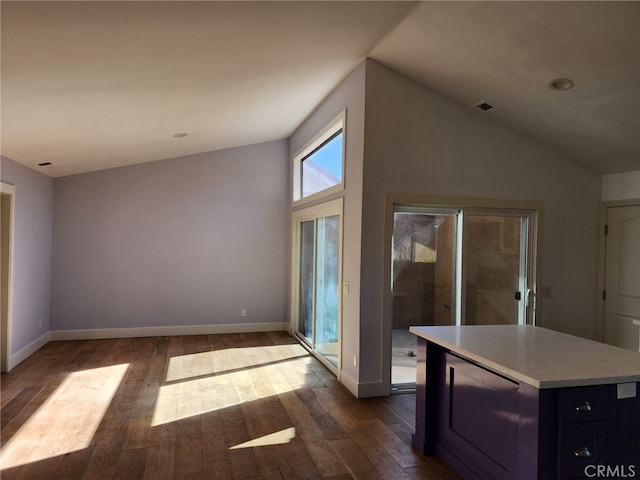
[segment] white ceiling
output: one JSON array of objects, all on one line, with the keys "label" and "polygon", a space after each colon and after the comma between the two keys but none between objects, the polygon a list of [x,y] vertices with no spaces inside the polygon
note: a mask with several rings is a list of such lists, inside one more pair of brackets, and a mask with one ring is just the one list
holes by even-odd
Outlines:
[{"label": "white ceiling", "polygon": [[[238,146],[287,137],[362,59],[369,56],[466,105],[485,100],[496,108],[487,112],[477,112],[529,135],[604,174],[640,170],[640,2],[367,2],[207,2],[5,2],[1,3],[2,41],[2,154],[54,177]],[[575,89],[559,93],[548,88],[550,79],[567,76],[575,82]],[[36,167],[47,160],[53,167]],[[183,131],[189,136],[172,138]]]}]

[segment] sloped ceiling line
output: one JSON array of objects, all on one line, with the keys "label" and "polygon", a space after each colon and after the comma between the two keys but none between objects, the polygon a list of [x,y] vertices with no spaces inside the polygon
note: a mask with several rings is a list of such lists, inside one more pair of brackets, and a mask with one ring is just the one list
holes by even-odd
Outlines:
[{"label": "sloped ceiling line", "polygon": [[[2,2],[2,154],[33,168],[49,160],[54,166],[41,171],[47,175],[60,176],[286,138],[363,58],[368,56],[469,107],[484,99],[496,107],[485,114],[605,174],[640,170],[640,2],[304,2],[49,2]],[[573,79],[576,88],[566,92],[550,91],[548,81],[561,75]],[[173,138],[183,131],[189,136]]]}]

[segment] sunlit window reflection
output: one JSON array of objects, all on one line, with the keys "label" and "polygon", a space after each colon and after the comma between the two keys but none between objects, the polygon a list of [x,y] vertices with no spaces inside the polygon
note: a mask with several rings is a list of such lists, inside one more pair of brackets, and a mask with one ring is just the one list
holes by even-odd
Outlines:
[{"label": "sunlit window reflection", "polygon": [[42,405],[36,412],[15,434],[0,451],[0,470],[7,469],[80,450],[88,447],[105,413],[127,370],[129,364],[120,364],[112,366],[80,371],[69,374],[57,389]]},{"label": "sunlit window reflection", "polygon": [[281,345],[240,348],[232,348],[178,356],[170,358],[165,381],[170,382],[219,373],[227,372],[254,366],[258,364],[266,364],[272,362],[280,362],[290,359],[306,356],[307,352],[302,346],[293,344]]},{"label": "sunlit window reflection", "polygon": [[174,382],[160,387],[152,420],[152,427],[215,411],[244,403],[295,390],[303,387],[310,357],[304,348],[298,345],[282,345],[223,350],[171,358],[166,379]]}]

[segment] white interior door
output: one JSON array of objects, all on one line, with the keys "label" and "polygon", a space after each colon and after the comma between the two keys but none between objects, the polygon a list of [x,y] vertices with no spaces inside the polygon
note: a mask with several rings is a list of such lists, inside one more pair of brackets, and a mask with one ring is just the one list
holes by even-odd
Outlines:
[{"label": "white interior door", "polygon": [[607,211],[607,219],[608,231],[606,245],[605,307],[604,340],[607,343],[640,352],[640,206],[626,206],[624,207],[610,207]]}]

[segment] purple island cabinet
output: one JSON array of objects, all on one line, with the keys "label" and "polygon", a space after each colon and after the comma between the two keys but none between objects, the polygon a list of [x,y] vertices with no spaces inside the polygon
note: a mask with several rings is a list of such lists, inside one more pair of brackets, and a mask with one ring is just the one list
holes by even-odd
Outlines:
[{"label": "purple island cabinet", "polygon": [[593,478],[600,472],[612,478],[640,478],[640,354],[534,326],[486,326],[414,327],[410,329],[418,338],[416,402],[416,422],[412,447],[423,453],[437,454],[466,479],[499,480],[561,480]]}]

